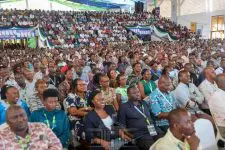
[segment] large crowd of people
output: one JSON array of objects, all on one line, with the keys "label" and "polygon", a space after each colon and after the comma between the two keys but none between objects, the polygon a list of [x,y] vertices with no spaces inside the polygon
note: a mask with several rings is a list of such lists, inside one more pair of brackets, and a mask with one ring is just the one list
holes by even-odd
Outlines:
[{"label": "large crowd of people", "polygon": [[[53,45],[68,48],[72,48],[82,46],[89,46],[94,47],[100,45],[104,46],[110,44],[121,43],[125,43],[128,41],[137,39],[137,37],[128,30],[126,30],[126,26],[141,25],[154,25],[163,30],[168,32],[172,36],[177,38],[177,39],[190,37],[190,31],[185,27],[178,25],[171,21],[162,17],[146,12],[140,14],[136,14],[116,12],[85,12],[63,11],[52,11],[30,10],[0,10],[1,17],[0,20],[0,27],[11,27],[15,26],[20,27],[26,27],[39,26],[44,36],[48,38],[49,43]],[[154,21],[150,23],[148,20],[152,18]]]},{"label": "large crowd of people", "polygon": [[[198,119],[204,119],[211,123],[218,135],[217,122],[221,123],[221,114],[225,113],[225,106],[223,102],[225,90],[224,86],[225,80],[225,40],[217,39],[213,40],[189,39],[183,34],[182,40],[173,42],[165,41],[142,43],[127,40],[127,31],[123,28],[124,23],[129,24],[144,23],[152,13],[146,13],[135,15],[124,13],[70,12],[56,12],[7,10],[1,11],[2,17],[1,26],[34,26],[39,24],[50,41],[57,45],[74,44],[70,39],[83,40],[89,43],[74,47],[47,49],[33,49],[23,48],[5,49],[0,52],[0,89],[1,93],[0,104],[0,149],[13,149],[17,150],[32,149],[73,149],[77,148],[86,149],[134,149],[147,150],[153,145],[158,150],[172,149],[177,150],[189,148],[191,150],[201,149],[200,140],[195,133],[194,124]],[[158,25],[173,33],[178,30],[189,31],[185,28],[183,29],[164,19],[159,19]],[[109,39],[114,37],[114,44],[108,44]],[[103,39],[100,45],[95,44],[99,38]]]}]

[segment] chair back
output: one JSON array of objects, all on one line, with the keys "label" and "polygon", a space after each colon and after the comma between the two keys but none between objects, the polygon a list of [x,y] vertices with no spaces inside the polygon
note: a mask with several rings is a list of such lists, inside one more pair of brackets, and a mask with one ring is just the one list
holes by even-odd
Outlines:
[{"label": "chair back", "polygon": [[199,119],[194,122],[194,126],[196,131],[196,135],[200,140],[200,144],[203,150],[218,150],[216,142],[216,138],[214,133],[214,129],[212,124],[209,120],[203,119]]}]

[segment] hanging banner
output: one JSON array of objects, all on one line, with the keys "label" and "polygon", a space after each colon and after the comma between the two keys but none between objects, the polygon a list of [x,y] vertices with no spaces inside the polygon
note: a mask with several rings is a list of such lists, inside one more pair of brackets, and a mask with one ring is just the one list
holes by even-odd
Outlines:
[{"label": "hanging banner", "polygon": [[11,28],[0,28],[0,39],[4,40],[11,39],[19,39],[30,38],[38,36],[38,31],[37,33],[36,27],[32,28],[21,28],[13,27]]},{"label": "hanging banner", "polygon": [[135,33],[139,35],[151,35],[152,31],[150,27],[148,26],[128,26],[126,27],[129,31],[130,30]]},{"label": "hanging banner", "polygon": [[27,42],[29,48],[34,48],[32,49],[37,48],[37,41],[36,37],[31,37],[33,38],[29,38],[28,37]]}]

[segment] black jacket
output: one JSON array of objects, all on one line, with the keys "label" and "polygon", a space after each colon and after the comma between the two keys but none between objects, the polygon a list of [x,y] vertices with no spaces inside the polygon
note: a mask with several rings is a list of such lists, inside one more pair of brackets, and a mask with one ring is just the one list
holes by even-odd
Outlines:
[{"label": "black jacket", "polygon": [[107,141],[111,141],[111,139],[116,139],[114,138],[118,137],[118,132],[116,129],[116,125],[117,119],[116,114],[114,108],[110,105],[106,105],[104,109],[109,116],[111,117],[114,123],[111,131],[105,126],[101,119],[98,115],[94,110],[89,112],[85,117],[85,131],[86,139],[90,144],[94,138],[99,138]]}]

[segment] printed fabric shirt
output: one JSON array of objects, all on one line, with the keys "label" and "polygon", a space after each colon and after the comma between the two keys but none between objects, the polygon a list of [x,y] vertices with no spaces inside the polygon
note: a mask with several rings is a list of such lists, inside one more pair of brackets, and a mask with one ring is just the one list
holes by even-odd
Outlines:
[{"label": "printed fabric shirt", "polygon": [[120,87],[116,88],[115,92],[116,94],[120,94],[121,96],[121,103],[126,103],[128,101],[128,97],[127,92],[128,86],[127,86],[124,88]]},{"label": "printed fabric shirt", "polygon": [[114,100],[116,100],[116,96],[115,89],[113,88],[109,88],[105,91],[101,90],[102,95],[106,105],[113,105]]},{"label": "printed fabric shirt", "polygon": [[[29,149],[32,150],[62,150],[62,146],[60,141],[52,131],[52,130],[42,123],[28,123],[29,132],[28,135],[30,135]],[[0,130],[0,149],[7,150],[23,150],[22,146],[19,144],[18,139],[18,138],[22,140],[23,143],[26,143],[26,139],[21,137],[16,136],[14,132],[12,131],[8,125]]]},{"label": "printed fabric shirt", "polygon": [[[147,100],[150,104],[150,110],[156,118],[160,113],[167,113],[177,108],[178,106],[176,100],[171,93],[172,92],[165,93],[161,92],[158,88],[151,93],[148,100]],[[168,126],[169,124],[167,119],[158,119],[160,120],[156,120],[156,125],[159,126]]]},{"label": "printed fabric shirt", "polygon": [[[0,100],[0,125],[6,122],[6,112],[7,110],[10,105],[10,104],[5,102],[4,100]],[[24,109],[28,117],[30,116],[30,111],[26,103],[22,100],[18,100],[17,102],[17,106],[18,105]]]},{"label": "printed fabric shirt", "polygon": [[67,96],[68,93],[69,95],[70,85],[68,82],[64,81],[63,82],[59,84],[59,88],[58,89],[60,97],[60,100],[63,101]]},{"label": "printed fabric shirt", "polygon": [[[65,100],[65,104],[66,112],[68,108],[75,107],[77,109],[89,106],[89,102],[87,100],[91,92],[89,91],[87,91],[85,95],[85,99],[80,98],[77,94],[70,93],[66,99]],[[69,115],[69,119],[72,120],[79,120],[81,119],[75,116]]]},{"label": "printed fabric shirt", "polygon": [[128,76],[127,81],[127,85],[131,86],[135,86],[139,83],[137,82],[140,82],[142,77],[141,75],[138,76],[134,74],[130,74],[132,75]]}]

